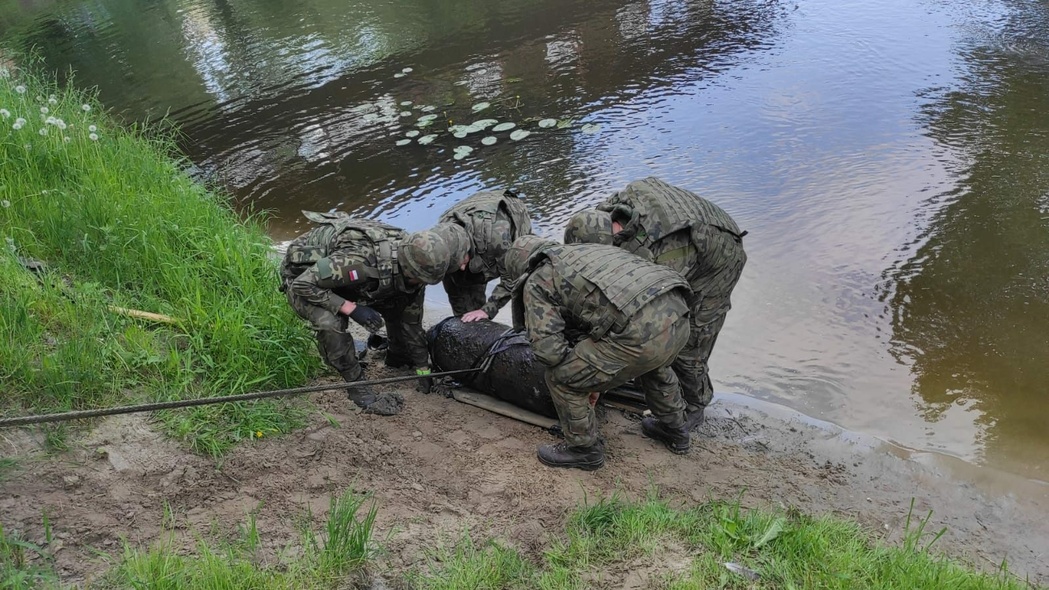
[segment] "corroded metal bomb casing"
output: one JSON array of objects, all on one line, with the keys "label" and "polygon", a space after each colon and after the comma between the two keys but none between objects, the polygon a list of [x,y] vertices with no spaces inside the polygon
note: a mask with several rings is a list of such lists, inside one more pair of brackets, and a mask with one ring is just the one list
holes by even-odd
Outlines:
[{"label": "corroded metal bomb casing", "polygon": [[445,371],[467,369],[479,366],[494,347],[496,352],[491,355],[491,365],[482,373],[464,376],[462,380],[469,387],[535,413],[556,418],[557,414],[544,378],[545,367],[535,359],[526,337],[522,334],[509,336],[510,327],[497,322],[485,321],[465,323],[454,317],[450,317],[433,326],[427,333],[431,358],[436,370]]}]

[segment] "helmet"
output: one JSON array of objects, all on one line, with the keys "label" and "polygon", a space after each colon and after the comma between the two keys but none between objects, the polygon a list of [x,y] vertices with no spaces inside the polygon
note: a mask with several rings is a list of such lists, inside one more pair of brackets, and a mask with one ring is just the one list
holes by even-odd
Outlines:
[{"label": "helmet", "polygon": [[471,242],[469,234],[466,229],[459,225],[454,223],[439,223],[430,230],[441,237],[444,241],[448,249],[448,266],[447,273],[453,273],[458,271],[464,259],[471,249]]},{"label": "helmet", "polygon": [[427,285],[435,285],[443,280],[447,274],[462,265],[469,247],[469,236],[465,240],[457,239],[455,232],[444,229],[438,230],[434,229],[408,234],[400,243],[398,259],[405,277],[417,280]]},{"label": "helmet", "polygon": [[613,245],[612,215],[607,212],[592,209],[582,211],[573,216],[569,221],[564,232],[564,240],[565,244],[580,243],[593,243],[607,245]]},{"label": "helmet", "polygon": [[504,261],[507,278],[511,281],[516,281],[529,271],[529,262],[534,255],[544,249],[557,244],[553,241],[529,234],[519,237],[512,243],[505,256]]}]

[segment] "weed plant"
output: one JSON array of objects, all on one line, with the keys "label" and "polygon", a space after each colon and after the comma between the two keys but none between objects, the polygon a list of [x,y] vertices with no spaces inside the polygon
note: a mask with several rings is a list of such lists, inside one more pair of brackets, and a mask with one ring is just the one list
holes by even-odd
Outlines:
[{"label": "weed plant", "polygon": [[527,560],[515,551],[492,540],[478,546],[467,534],[455,548],[434,551],[427,571],[414,573],[413,585],[430,590],[450,590],[455,588],[577,590],[598,586],[618,585],[631,573],[644,572],[649,587],[669,590],[730,589],[746,590],[773,589],[912,589],[1024,590],[1032,587],[1009,573],[1003,564],[994,574],[982,573],[933,551],[932,546],[946,531],[926,532],[929,519],[908,519],[901,544],[879,542],[858,524],[834,517],[810,517],[791,510],[747,510],[738,502],[715,501],[691,509],[676,509],[654,496],[635,502],[613,496],[579,508],[568,517],[564,536],[544,550],[538,562]]},{"label": "weed plant", "polygon": [[[4,415],[82,409],[136,401],[177,399],[301,385],[321,368],[305,325],[294,316],[280,294],[271,246],[257,214],[238,216],[223,197],[187,176],[171,132],[119,127],[101,109],[93,94],[70,88],[60,89],[31,62],[25,67],[0,66],[0,358],[0,382],[5,383]],[[294,428],[302,419],[301,405],[278,401],[256,401],[161,414],[170,429],[198,450],[217,455],[238,440]],[[172,324],[131,318],[118,308],[142,310],[175,318]]]}]

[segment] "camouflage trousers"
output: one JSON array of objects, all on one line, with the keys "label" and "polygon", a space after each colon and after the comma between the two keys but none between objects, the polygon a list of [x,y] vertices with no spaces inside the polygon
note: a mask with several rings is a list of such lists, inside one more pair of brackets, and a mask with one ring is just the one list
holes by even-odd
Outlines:
[{"label": "camouflage trousers", "polygon": [[488,281],[483,274],[464,271],[459,271],[446,275],[442,282],[455,316],[461,316],[468,312],[481,309],[487,301],[486,285]]},{"label": "camouflage trousers", "polygon": [[[428,353],[422,321],[424,298],[424,288],[415,293],[407,294],[386,301],[369,304],[384,317],[389,344],[386,360],[387,364],[397,366],[423,367],[428,365]],[[308,303],[305,299],[295,296],[289,288],[285,293],[289,303],[299,316],[308,321],[315,333],[319,353],[324,361],[341,375],[345,381],[353,381],[362,377],[362,369],[357,358],[353,336],[347,331],[349,318]]]},{"label": "camouflage trousers", "polygon": [[611,332],[596,340],[587,338],[579,342],[558,365],[547,370],[545,375],[566,441],[572,447],[592,447],[598,440],[596,417],[587,397],[593,392],[604,392],[634,379],[645,395],[648,406],[657,418],[671,427],[678,428],[684,424],[684,405],[678,380],[670,365],[689,339],[690,330],[684,298],[677,293],[667,293],[655,299],[630,318],[621,332]]},{"label": "camouflage trousers", "polygon": [[672,367],[681,384],[682,394],[689,411],[703,408],[710,404],[713,396],[713,388],[709,373],[709,360],[718,336],[725,322],[726,316],[731,307],[730,296],[739,279],[747,259],[741,243],[732,234],[711,228],[712,235],[708,237],[706,244],[709,249],[717,251],[720,263],[715,272],[689,280],[694,294],[690,301],[690,322],[691,330],[688,342],[673,363]]}]

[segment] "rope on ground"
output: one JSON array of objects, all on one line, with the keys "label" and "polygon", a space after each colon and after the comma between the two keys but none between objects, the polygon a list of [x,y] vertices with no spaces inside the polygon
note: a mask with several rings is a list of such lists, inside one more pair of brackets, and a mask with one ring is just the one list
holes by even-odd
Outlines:
[{"label": "rope on ground", "polygon": [[478,372],[481,368],[472,368],[421,375],[412,375],[371,380],[329,384],[249,393],[227,396],[170,401],[136,405],[65,412],[61,413],[4,418],[0,418],[0,428],[91,418],[112,415],[152,411],[222,403],[229,403],[323,391],[347,389],[355,387],[387,384],[414,380],[431,377],[433,378]]}]

